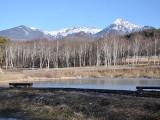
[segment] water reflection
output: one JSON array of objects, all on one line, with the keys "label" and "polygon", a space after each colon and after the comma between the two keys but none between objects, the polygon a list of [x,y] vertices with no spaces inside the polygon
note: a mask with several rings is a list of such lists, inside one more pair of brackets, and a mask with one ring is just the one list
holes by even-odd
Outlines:
[{"label": "water reflection", "polygon": [[134,78],[102,78],[91,78],[89,79],[81,79],[63,80],[59,80],[41,81],[36,81],[32,83],[34,83],[33,87],[45,87],[56,88],[80,88],[97,89],[107,89],[130,90],[135,90],[137,85],[150,85],[155,86],[160,85],[160,80],[158,79],[152,79]]},{"label": "water reflection", "polygon": [[[61,79],[45,80],[36,81],[32,81],[33,83],[33,87],[48,88],[77,88],[100,89],[108,89],[125,90],[135,90],[137,85],[154,86],[160,86],[160,79],[144,78],[87,78],[89,79],[85,78],[87,79],[72,79],[68,80],[64,79],[65,80]],[[0,87],[8,87],[8,83],[0,83]],[[25,81],[23,82],[27,82],[29,81]],[[30,80],[29,82],[31,82]]]}]

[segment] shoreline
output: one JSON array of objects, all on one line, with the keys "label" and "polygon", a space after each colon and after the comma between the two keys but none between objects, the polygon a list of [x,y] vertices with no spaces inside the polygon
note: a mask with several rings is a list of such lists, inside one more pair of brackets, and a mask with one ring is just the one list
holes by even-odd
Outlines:
[{"label": "shoreline", "polygon": [[[74,79],[81,79],[81,78],[76,78],[76,77],[63,77],[63,78],[22,78],[22,79],[18,79],[18,80],[0,80],[0,82],[14,82],[15,81],[15,82],[18,82],[18,81],[45,81],[45,80],[74,80]],[[84,79],[86,79],[84,78]],[[83,78],[82,78],[83,79]]]},{"label": "shoreline", "polygon": [[59,91],[72,92],[76,92],[91,93],[102,93],[120,95],[125,95],[135,97],[133,96],[138,97],[156,98],[160,98],[160,91],[152,90],[144,90],[140,91],[136,90],[122,90],[106,89],[94,89],[86,88],[88,89],[84,88],[40,88],[36,87],[35,89],[35,87],[23,88],[24,87],[20,88],[14,88],[10,87],[8,88],[0,87],[0,89],[1,91],[6,90],[12,90],[27,91],[37,91],[37,90],[41,92],[46,92],[44,91],[50,92]]}]

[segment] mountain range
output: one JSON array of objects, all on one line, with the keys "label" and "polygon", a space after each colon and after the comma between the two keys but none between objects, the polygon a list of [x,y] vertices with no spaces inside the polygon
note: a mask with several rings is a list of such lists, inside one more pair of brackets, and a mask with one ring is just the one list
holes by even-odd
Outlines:
[{"label": "mountain range", "polygon": [[147,29],[152,29],[155,27],[147,26],[140,27],[142,26],[135,25],[127,21],[125,21],[121,19],[116,19],[113,23],[109,25],[105,28],[103,29],[99,29],[92,27],[80,27],[66,28],[61,30],[53,31],[43,31],[43,30],[32,27],[28,27],[28,26],[21,25],[17,27],[12,28],[0,31],[0,35],[10,39],[13,40],[22,40],[39,39],[47,39],[51,40],[66,37],[73,37],[78,35],[83,36],[98,37],[102,36],[106,34],[123,35],[129,34],[135,32],[141,31]]}]

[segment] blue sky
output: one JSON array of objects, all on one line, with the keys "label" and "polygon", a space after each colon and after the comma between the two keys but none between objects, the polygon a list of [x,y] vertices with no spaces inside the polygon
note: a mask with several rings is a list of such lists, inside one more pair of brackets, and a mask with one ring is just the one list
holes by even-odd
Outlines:
[{"label": "blue sky", "polygon": [[21,25],[31,26],[45,30],[58,30],[64,28],[79,26],[78,27],[84,26],[88,27],[105,28],[116,19],[120,18],[135,24],[140,25],[150,25],[160,29],[160,0],[0,0],[0,29],[1,30]]}]

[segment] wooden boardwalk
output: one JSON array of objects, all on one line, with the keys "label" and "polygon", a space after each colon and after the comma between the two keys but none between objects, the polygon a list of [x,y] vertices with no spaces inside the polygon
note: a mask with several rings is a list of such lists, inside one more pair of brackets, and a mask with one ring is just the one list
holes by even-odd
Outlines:
[{"label": "wooden boardwalk", "polygon": [[32,83],[9,83],[10,87],[13,87],[11,86],[16,87],[27,87],[27,88],[32,86],[34,84]]},{"label": "wooden boardwalk", "polygon": [[149,90],[156,89],[160,89],[160,86],[137,86],[136,89],[140,91],[142,91],[144,89],[151,89]]}]

